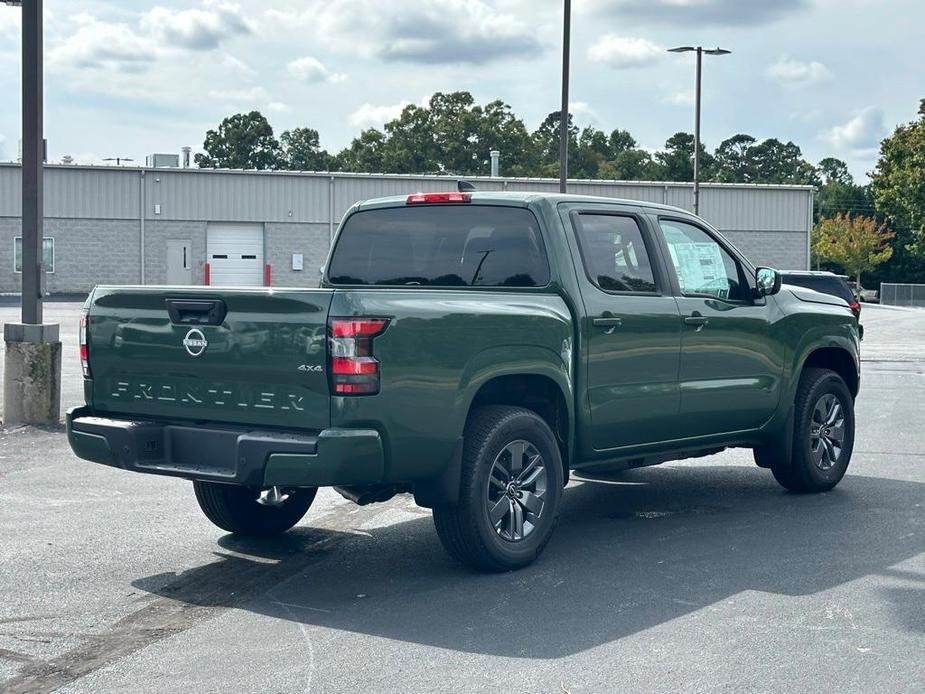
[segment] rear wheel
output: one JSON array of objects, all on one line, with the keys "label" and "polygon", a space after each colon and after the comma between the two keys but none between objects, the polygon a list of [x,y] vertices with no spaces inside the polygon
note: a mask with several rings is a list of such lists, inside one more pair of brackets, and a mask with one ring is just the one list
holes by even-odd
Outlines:
[{"label": "rear wheel", "polygon": [[217,526],[229,532],[242,535],[267,536],[282,533],[294,526],[305,514],[313,502],[317,488],[282,489],[278,487],[260,490],[242,486],[201,481],[193,481],[194,489],[200,507],[208,519]]},{"label": "rear wheel", "polygon": [[788,490],[803,493],[823,492],[834,488],[844,476],[850,461],[854,442],[854,400],[842,378],[835,372],[827,369],[807,368],[802,374],[794,404],[794,424],[791,461],[788,466],[784,460],[768,461],[775,479]]},{"label": "rear wheel", "polygon": [[433,508],[434,522],[442,544],[455,559],[480,571],[497,572],[521,568],[535,560],[550,539],[556,522],[564,483],[561,456],[554,436],[545,422],[533,412],[522,408],[493,406],[479,409],[471,415],[465,431],[460,497],[457,505],[444,505]]}]

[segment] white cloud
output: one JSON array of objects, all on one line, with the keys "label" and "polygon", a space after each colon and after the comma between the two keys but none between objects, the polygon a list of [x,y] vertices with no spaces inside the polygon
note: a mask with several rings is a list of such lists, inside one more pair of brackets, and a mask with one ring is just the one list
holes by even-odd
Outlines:
[{"label": "white cloud", "polygon": [[4,6],[0,6],[0,37],[15,39],[21,36],[21,11],[17,8],[8,8]]},{"label": "white cloud", "polygon": [[369,55],[391,62],[398,61],[425,64],[458,64],[481,65],[507,58],[537,56],[543,49],[534,28],[516,13],[500,11],[483,0],[418,0],[412,10],[396,9],[395,4],[372,0],[327,0],[315,3],[302,11],[268,10],[265,16],[283,29],[299,28],[315,32],[317,39],[333,49]]},{"label": "white cloud", "polygon": [[222,62],[225,67],[238,72],[244,75],[253,76],[257,74],[256,71],[252,67],[242,60],[229,54],[225,53],[222,58]]},{"label": "white cloud", "polygon": [[568,106],[569,112],[573,117],[576,122],[582,125],[591,125],[597,123],[599,119],[598,115],[587,102],[580,101],[576,102],[569,102]]},{"label": "white cloud", "polygon": [[[137,73],[143,71],[155,60],[187,51],[209,51],[219,47],[222,41],[234,35],[253,33],[253,24],[242,15],[239,6],[217,0],[203,0],[202,7],[179,11],[157,6],[142,16],[136,27],[123,22],[104,21],[88,14],[79,14],[70,18],[70,22],[77,27],[47,53],[49,65],[52,69],[94,68],[118,72]],[[246,72],[249,68],[238,59],[226,53],[223,58],[227,65]]]},{"label": "white cloud", "polygon": [[667,104],[681,106],[689,106],[694,105],[695,99],[695,94],[693,89],[686,89],[684,90],[676,91],[665,97],[662,102]]},{"label": "white cloud", "polygon": [[143,71],[156,57],[160,49],[156,42],[137,33],[128,24],[103,22],[85,13],[71,18],[76,28],[64,42],[51,49],[48,54],[48,64],[53,69],[88,68],[98,68],[133,73]]},{"label": "white cloud", "polygon": [[349,121],[351,125],[361,128],[380,127],[385,123],[398,117],[404,108],[411,103],[406,101],[402,101],[393,105],[381,105],[377,106],[369,103],[364,103],[349,116]]},{"label": "white cloud", "polygon": [[620,69],[638,67],[652,64],[661,58],[664,50],[654,43],[644,38],[632,37],[623,37],[612,34],[606,34],[588,48],[587,55],[590,61],[603,63],[614,69]]},{"label": "white cloud", "polygon": [[336,83],[342,82],[346,79],[346,75],[333,73],[327,68],[316,58],[310,56],[306,56],[287,63],[287,68],[290,75],[298,80],[310,83],[319,83],[323,82]]},{"label": "white cloud", "polygon": [[783,56],[767,68],[767,75],[784,86],[802,87],[833,79],[834,76],[827,66],[817,61],[802,61],[785,56]]},{"label": "white cloud", "polygon": [[269,91],[260,85],[250,87],[235,87],[223,89],[219,88],[208,90],[206,94],[209,100],[225,110],[232,111],[242,111],[254,109],[270,113],[289,113],[291,109],[288,104],[273,98]]},{"label": "white cloud", "polygon": [[244,16],[239,5],[219,0],[204,0],[202,7],[179,10],[156,6],[143,16],[140,23],[142,31],[168,44],[192,50],[210,50],[216,48],[225,40],[234,36],[254,33],[255,28],[253,22]]},{"label": "white cloud", "polygon": [[880,141],[886,134],[883,110],[877,107],[870,106],[858,111],[848,122],[833,127],[825,133],[824,137],[838,150],[843,151],[850,150],[856,152],[862,152],[876,149]]},{"label": "white cloud", "polygon": [[248,88],[230,89],[218,89],[210,90],[207,95],[210,99],[235,103],[253,103],[268,100],[269,96],[268,92],[263,87],[257,86]]}]

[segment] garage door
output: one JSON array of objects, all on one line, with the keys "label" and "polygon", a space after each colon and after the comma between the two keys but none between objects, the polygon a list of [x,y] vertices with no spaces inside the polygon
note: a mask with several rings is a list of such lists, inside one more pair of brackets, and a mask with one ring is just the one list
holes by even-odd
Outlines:
[{"label": "garage door", "polygon": [[209,224],[207,232],[207,259],[210,264],[210,284],[216,286],[261,286],[263,282],[264,257],[263,252],[263,226],[244,224]]}]

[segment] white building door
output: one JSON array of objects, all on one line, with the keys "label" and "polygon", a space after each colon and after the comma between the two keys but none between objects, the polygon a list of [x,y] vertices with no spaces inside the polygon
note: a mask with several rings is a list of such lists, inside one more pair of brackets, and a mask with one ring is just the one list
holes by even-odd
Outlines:
[{"label": "white building door", "polygon": [[264,252],[263,226],[259,224],[209,224],[207,231],[207,261],[210,265],[210,284],[214,286],[263,286]]},{"label": "white building door", "polygon": [[167,284],[173,286],[182,286],[192,284],[191,256],[191,240],[167,239]]}]

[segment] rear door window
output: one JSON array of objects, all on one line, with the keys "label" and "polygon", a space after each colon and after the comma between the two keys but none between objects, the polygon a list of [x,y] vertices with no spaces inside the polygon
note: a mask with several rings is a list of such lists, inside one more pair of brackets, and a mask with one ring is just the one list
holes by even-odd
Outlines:
[{"label": "rear door window", "polygon": [[548,261],[536,217],[529,210],[522,208],[481,205],[420,205],[357,212],[346,221],[329,263],[328,279],[334,285],[344,285],[538,287],[547,285],[550,277]]},{"label": "rear door window", "polygon": [[577,217],[576,231],[585,268],[589,277],[601,290],[608,291],[655,293],[656,287],[652,265],[640,228],[635,218],[627,216],[587,213],[579,213]]}]

